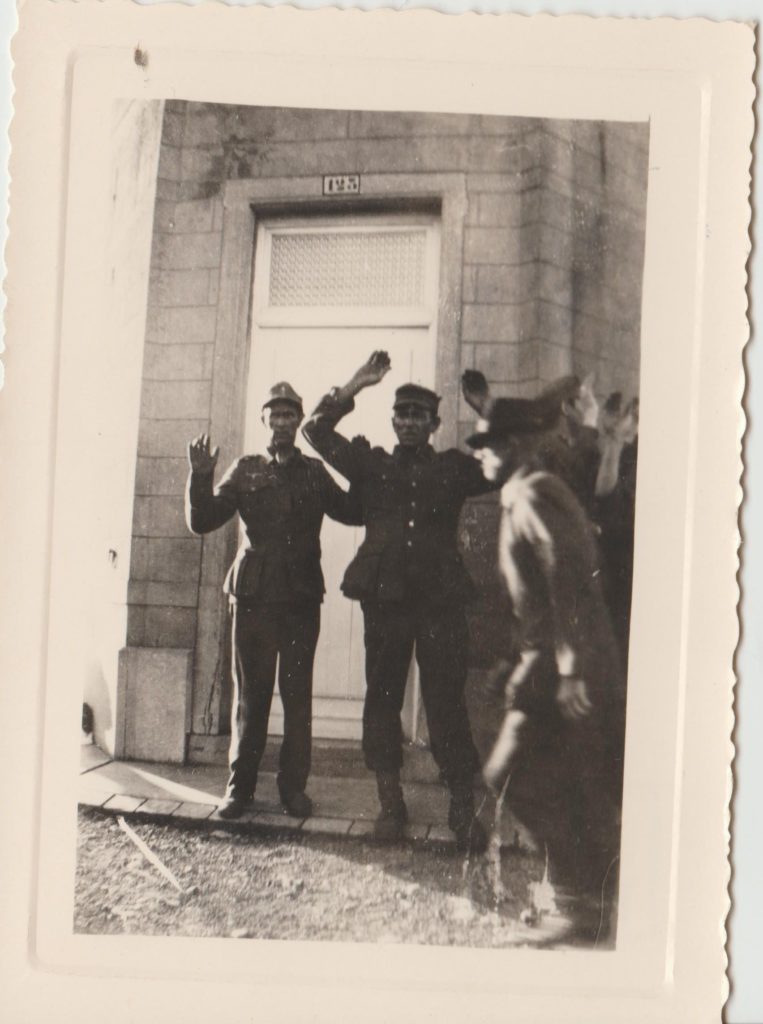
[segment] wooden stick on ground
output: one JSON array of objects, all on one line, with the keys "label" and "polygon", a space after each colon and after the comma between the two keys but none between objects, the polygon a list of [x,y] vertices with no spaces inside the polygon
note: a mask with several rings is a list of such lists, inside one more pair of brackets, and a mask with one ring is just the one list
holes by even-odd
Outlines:
[{"label": "wooden stick on ground", "polygon": [[133,842],[148,861],[180,892],[185,894],[185,890],[173,873],[161,861],[157,856],[127,823],[122,816],[117,816],[117,821],[119,826]]}]

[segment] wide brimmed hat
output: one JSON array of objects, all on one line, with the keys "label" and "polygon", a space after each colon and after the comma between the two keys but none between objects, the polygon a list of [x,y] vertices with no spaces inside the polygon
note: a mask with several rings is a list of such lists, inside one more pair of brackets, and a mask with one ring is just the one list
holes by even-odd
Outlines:
[{"label": "wide brimmed hat", "polygon": [[398,387],[395,393],[393,408],[412,405],[430,411],[436,416],[438,413],[440,398],[436,393],[427,388],[420,385],[409,383]]},{"label": "wide brimmed hat", "polygon": [[497,398],[488,417],[480,422],[478,431],[466,439],[466,444],[474,449],[486,447],[495,442],[502,442],[515,435],[526,435],[545,431],[554,426],[558,417],[558,407],[547,399]]},{"label": "wide brimmed hat", "polygon": [[291,404],[297,408],[300,414],[303,414],[303,410],[302,399],[288,382],[282,381],[274,385],[269,389],[266,400],[263,404],[263,410],[278,402],[286,402]]}]

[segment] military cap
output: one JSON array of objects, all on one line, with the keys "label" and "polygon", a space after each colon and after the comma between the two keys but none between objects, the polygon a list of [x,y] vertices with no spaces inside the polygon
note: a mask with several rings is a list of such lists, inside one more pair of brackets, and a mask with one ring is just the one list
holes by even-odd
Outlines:
[{"label": "military cap", "polygon": [[425,409],[437,416],[440,398],[436,393],[425,387],[411,383],[397,387],[393,408],[410,405]]},{"label": "military cap", "polygon": [[474,449],[490,446],[494,442],[507,440],[511,436],[537,433],[550,429],[555,423],[558,416],[558,409],[546,400],[539,399],[498,398],[494,403],[488,417],[480,422],[478,431],[466,439],[466,444]]},{"label": "military cap", "polygon": [[295,391],[288,382],[283,381],[273,385],[268,391],[267,398],[262,407],[264,410],[276,402],[287,402],[297,407],[300,413],[303,413],[302,399]]}]

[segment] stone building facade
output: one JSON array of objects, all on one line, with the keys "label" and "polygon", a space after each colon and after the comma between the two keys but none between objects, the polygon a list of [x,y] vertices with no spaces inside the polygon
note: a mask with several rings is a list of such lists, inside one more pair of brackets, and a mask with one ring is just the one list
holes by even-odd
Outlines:
[{"label": "stone building facade", "polygon": [[[435,386],[443,397],[440,445],[461,444],[475,418],[458,394],[458,377],[465,367],[482,369],[497,394],[530,396],[561,373],[594,373],[599,395],[620,389],[627,397],[638,393],[641,290],[646,208],[648,124],[555,121],[467,115],[273,109],[167,101],[163,115],[148,290],[125,643],[119,659],[125,723],[116,754],[131,757],[213,760],[223,755],[229,705],[227,622],[221,583],[237,541],[235,525],[202,539],[190,536],[183,521],[187,440],[205,430],[221,445],[221,467],[243,451],[255,231],[259,219],[419,211],[440,221],[440,248]],[[494,568],[496,501],[488,498],[468,504],[460,533],[467,561],[483,595],[472,611],[474,673],[492,661],[502,600]],[[359,193],[324,196],[324,176],[341,172],[361,176]]]}]

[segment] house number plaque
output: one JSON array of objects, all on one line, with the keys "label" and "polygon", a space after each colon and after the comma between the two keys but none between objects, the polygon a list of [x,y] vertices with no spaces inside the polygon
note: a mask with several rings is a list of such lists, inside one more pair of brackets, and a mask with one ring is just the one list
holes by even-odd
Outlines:
[{"label": "house number plaque", "polygon": [[360,192],[360,175],[356,174],[345,174],[341,175],[329,175],[323,177],[323,195],[335,195],[356,194]]}]

